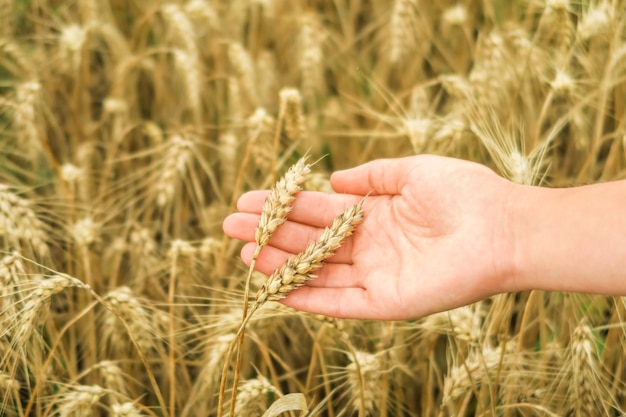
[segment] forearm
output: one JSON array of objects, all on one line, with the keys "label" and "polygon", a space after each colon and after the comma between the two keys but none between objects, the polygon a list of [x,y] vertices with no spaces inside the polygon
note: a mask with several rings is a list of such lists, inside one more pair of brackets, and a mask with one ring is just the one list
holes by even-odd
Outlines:
[{"label": "forearm", "polygon": [[512,194],[512,206],[513,238],[515,274],[513,284],[516,290],[531,289],[555,290],[594,293],[608,295],[626,295],[626,180],[566,189],[554,189],[518,186]]}]

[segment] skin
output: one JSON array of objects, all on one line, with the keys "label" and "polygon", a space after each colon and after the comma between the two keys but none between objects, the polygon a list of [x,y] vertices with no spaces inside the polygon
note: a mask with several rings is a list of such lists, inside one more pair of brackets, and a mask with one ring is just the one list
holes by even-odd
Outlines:
[{"label": "skin", "polygon": [[[626,202],[626,186],[621,182],[563,190],[554,190],[516,185],[500,177],[482,165],[456,159],[425,155],[373,161],[352,169],[336,172],[331,177],[331,184],[336,193],[300,192],[286,223],[277,230],[261,253],[255,268],[268,275],[289,257],[305,249],[308,242],[319,237],[324,227],[348,206],[355,204],[367,195],[364,205],[364,220],[355,233],[306,286],[291,293],[282,303],[299,310],[341,318],[400,320],[415,318],[469,304],[495,294],[530,289],[581,291],[615,295],[626,293],[626,255],[626,223],[621,217]],[[228,236],[248,242],[241,250],[242,259],[249,265],[255,248],[254,233],[267,191],[253,191],[240,196],[237,207],[239,211],[224,219],[223,228]],[[591,218],[587,224],[579,220]]]}]

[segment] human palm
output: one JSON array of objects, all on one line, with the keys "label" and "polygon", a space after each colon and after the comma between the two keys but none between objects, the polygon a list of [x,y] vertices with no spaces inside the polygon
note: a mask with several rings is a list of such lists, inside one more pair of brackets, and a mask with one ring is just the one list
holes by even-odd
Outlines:
[{"label": "human palm", "polygon": [[[483,166],[454,159],[431,156],[417,156],[408,158],[375,161],[350,170],[335,173],[330,180],[338,194],[302,192],[298,195],[288,221],[275,232],[268,246],[261,251],[256,268],[268,275],[292,254],[302,251],[310,241],[319,237],[323,228],[348,206],[355,204],[367,195],[363,206],[365,217],[355,232],[319,272],[318,277],[290,294],[283,302],[296,309],[343,318],[408,319],[460,306],[505,290],[511,241],[507,228],[506,207],[508,192],[508,183]],[[255,191],[242,196],[238,203],[239,212],[228,217],[224,222],[224,230],[230,236],[250,242],[242,250],[243,261],[250,263],[254,249],[254,231],[267,191]]]}]

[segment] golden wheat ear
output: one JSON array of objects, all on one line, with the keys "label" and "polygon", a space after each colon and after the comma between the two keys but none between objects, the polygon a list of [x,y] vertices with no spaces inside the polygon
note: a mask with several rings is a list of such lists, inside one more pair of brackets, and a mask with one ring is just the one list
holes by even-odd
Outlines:
[{"label": "golden wheat ear", "polygon": [[304,251],[289,258],[281,267],[271,274],[267,281],[256,294],[256,308],[267,301],[276,301],[286,297],[288,293],[304,285],[307,281],[315,278],[313,272],[322,267],[325,260],[331,257],[347,238],[353,234],[356,228],[363,220],[363,200],[352,206],[336,217],[331,226],[325,228],[319,240],[311,242]]}]

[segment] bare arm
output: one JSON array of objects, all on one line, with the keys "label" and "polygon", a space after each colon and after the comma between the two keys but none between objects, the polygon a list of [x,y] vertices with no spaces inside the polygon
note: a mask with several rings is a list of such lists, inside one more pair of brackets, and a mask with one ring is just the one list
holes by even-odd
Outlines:
[{"label": "bare arm", "polygon": [[516,226],[513,238],[515,248],[514,260],[516,273],[512,290],[523,289],[539,289],[594,293],[606,295],[626,295],[626,181],[612,182],[565,189],[551,189],[535,187],[515,186],[511,199],[511,217]]},{"label": "bare arm", "polygon": [[[355,233],[319,273],[319,277],[289,295],[283,302],[297,309],[339,317],[386,319],[409,319],[461,306],[499,293],[531,289],[560,290],[615,295],[626,295],[626,181],[566,189],[552,189],[515,185],[481,165],[455,159],[424,155],[406,158],[374,161],[349,170],[333,174],[331,182],[337,194],[303,192],[297,198],[288,221],[277,231],[259,257],[257,268],[268,275],[291,255],[304,249],[336,215],[369,193],[364,205],[365,218]],[[238,212],[224,220],[224,230],[230,236],[249,242],[242,250],[242,259],[249,264],[254,250],[254,230],[267,191],[258,191],[244,194],[238,202]]]}]

